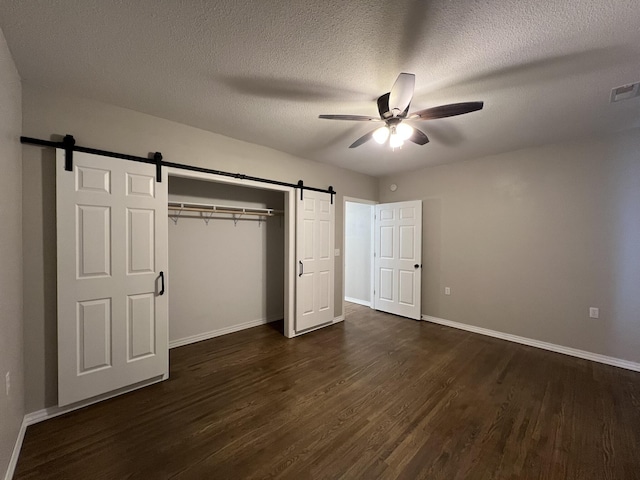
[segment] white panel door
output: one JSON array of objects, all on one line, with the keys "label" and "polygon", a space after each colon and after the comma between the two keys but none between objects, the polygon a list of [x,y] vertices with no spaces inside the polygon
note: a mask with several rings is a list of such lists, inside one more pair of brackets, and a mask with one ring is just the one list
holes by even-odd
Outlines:
[{"label": "white panel door", "polygon": [[154,165],[134,162],[75,152],[73,172],[64,171],[64,151],[57,150],[57,256],[58,307],[58,405],[66,405],[153,378],[168,375],[168,294],[161,295],[167,272],[167,182],[156,183]]},{"label": "white panel door", "polygon": [[297,209],[296,236],[296,252],[298,263],[296,298],[296,312],[295,331],[299,333],[323,325],[332,323],[334,318],[334,206],[331,201],[331,194],[304,190],[303,199],[298,196]]},{"label": "white panel door", "polygon": [[422,262],[421,258],[422,244],[422,201],[410,201],[376,205],[374,247],[375,282],[374,293],[375,309],[419,320],[421,319],[421,274]]}]

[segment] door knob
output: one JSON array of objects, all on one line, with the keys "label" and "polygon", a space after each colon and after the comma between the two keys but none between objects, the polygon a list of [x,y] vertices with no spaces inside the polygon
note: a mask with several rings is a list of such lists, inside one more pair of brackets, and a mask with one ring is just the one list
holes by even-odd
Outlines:
[{"label": "door knob", "polygon": [[421,266],[419,264],[415,264],[414,267],[416,269],[417,269]]}]

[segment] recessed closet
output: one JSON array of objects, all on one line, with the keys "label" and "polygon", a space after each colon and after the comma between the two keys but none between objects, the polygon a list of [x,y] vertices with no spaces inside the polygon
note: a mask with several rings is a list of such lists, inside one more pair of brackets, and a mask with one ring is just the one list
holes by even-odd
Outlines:
[{"label": "recessed closet", "polygon": [[171,295],[169,305],[169,343],[171,347],[181,345],[284,318],[285,246],[284,193],[279,191],[247,187],[198,179],[170,176],[168,185],[169,213],[168,231],[170,286]]}]

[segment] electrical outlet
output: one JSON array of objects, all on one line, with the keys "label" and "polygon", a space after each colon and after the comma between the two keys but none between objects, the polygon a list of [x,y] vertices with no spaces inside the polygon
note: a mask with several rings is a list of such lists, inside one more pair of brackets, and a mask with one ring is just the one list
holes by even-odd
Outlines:
[{"label": "electrical outlet", "polygon": [[451,295],[451,291],[450,287],[445,287],[444,291],[445,295]]},{"label": "electrical outlet", "polygon": [[598,319],[599,317],[599,308],[594,307],[590,307],[589,310],[589,317],[594,319]]},{"label": "electrical outlet", "polygon": [[6,395],[9,396],[11,384],[11,381],[10,372],[7,372],[5,376]]}]

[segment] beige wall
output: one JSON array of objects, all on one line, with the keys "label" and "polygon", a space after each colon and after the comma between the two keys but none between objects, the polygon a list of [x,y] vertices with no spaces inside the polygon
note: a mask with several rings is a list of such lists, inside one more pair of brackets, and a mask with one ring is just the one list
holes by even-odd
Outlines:
[{"label": "beige wall", "polygon": [[[423,199],[423,265],[422,310],[424,314],[632,361],[640,361],[640,131],[635,130],[585,141],[522,150],[380,179],[380,200],[386,202]],[[600,320],[589,319],[588,308],[600,307]],[[444,286],[451,287],[451,296],[443,296]],[[399,185],[396,193],[388,190],[391,183]]]},{"label": "beige wall", "polygon": [[[21,115],[21,89],[19,77],[3,35],[0,30],[0,477],[4,478],[24,415],[22,300],[22,222],[21,151],[19,141],[22,120]],[[5,375],[10,371],[11,385],[9,396],[5,395]]]},{"label": "beige wall", "polygon": [[[97,102],[59,95],[50,91],[23,85],[23,135],[47,139],[52,135],[73,134],[80,145],[144,156],[151,151],[160,151],[166,160],[295,183],[301,178],[308,185],[327,188],[331,184],[338,193],[336,203],[336,245],[342,245],[343,226],[342,197],[346,195],[366,199],[375,199],[377,195],[377,182],[374,178],[335,167],[302,159],[280,152],[129,110]],[[29,286],[25,291],[25,348],[29,353],[25,360],[27,397],[25,410],[32,412],[56,404],[55,272],[55,189],[53,151],[24,145],[23,154],[25,239],[25,284]],[[342,314],[342,261],[339,257],[336,261],[335,292],[336,316]]]},{"label": "beige wall", "polygon": [[[168,287],[170,292],[169,311],[169,342],[197,336],[255,321],[284,319],[284,266],[285,228],[283,216],[260,219],[254,216],[240,216],[236,223],[230,215],[218,215],[206,222],[195,215],[178,217],[177,222],[169,221],[169,270]],[[284,192],[243,187],[199,180],[171,177],[169,181],[169,200],[243,207],[284,209]]]}]

